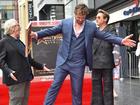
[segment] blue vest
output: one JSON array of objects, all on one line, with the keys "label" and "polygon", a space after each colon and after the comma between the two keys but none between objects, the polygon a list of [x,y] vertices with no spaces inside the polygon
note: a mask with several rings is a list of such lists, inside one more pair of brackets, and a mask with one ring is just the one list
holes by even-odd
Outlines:
[{"label": "blue vest", "polygon": [[78,39],[76,36],[74,32],[74,30],[71,38],[71,40],[70,49],[68,54],[69,54],[66,62],[64,63],[71,67],[80,67],[85,66],[85,61],[86,63],[85,58],[85,36],[84,29],[79,36]]}]

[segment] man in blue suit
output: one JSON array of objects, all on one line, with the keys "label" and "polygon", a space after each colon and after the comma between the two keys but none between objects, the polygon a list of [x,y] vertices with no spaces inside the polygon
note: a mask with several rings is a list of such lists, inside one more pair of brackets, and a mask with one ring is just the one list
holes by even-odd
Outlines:
[{"label": "man in blue suit", "polygon": [[84,4],[80,4],[75,7],[75,17],[73,18],[61,20],[63,21],[57,26],[50,28],[48,28],[38,32],[32,32],[30,37],[38,39],[45,37],[61,33],[63,37],[63,39],[60,46],[57,57],[55,73],[54,74],[54,80],[48,92],[45,100],[44,105],[53,105],[60,88],[67,75],[69,74],[70,76],[72,88],[72,105],[82,105],[82,89],[85,66],[87,64],[92,71],[92,45],[93,37],[95,37],[114,43],[121,45],[126,45],[131,47],[135,46],[135,41],[134,41],[130,39],[131,35],[123,39],[119,37],[115,37],[112,35],[108,33],[104,33],[99,31],[98,30],[93,22],[86,20],[86,16],[88,13],[88,7]]}]

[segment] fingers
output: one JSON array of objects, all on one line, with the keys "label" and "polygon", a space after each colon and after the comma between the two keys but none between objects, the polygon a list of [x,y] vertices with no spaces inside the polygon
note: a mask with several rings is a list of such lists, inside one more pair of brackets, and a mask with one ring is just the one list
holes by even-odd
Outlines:
[{"label": "fingers", "polygon": [[34,33],[33,30],[30,35],[31,37],[32,38],[37,39],[37,35],[35,31]]},{"label": "fingers", "polygon": [[45,66],[43,67],[44,71],[49,71],[47,72],[52,71]]},{"label": "fingers", "polygon": [[136,45],[136,41],[129,39],[129,44],[131,47],[135,47]]},{"label": "fingers", "polygon": [[32,37],[30,38],[34,38],[34,32],[31,32],[30,36]]},{"label": "fingers", "polygon": [[133,42],[129,42],[128,45],[130,47],[135,47],[137,45]]},{"label": "fingers", "polygon": [[131,41],[131,37],[134,35],[132,34],[127,36],[122,40],[123,45],[130,47],[135,47],[136,45],[136,41],[132,40]]},{"label": "fingers", "polygon": [[125,39],[129,39],[132,38],[133,34],[131,34],[127,36],[126,35]]},{"label": "fingers", "polygon": [[128,46],[130,47],[135,47],[135,45],[133,44],[131,45]]},{"label": "fingers", "polygon": [[[10,76],[13,80],[18,81],[17,79],[13,74],[13,73],[10,73]],[[15,74],[15,71],[13,71],[14,72]]]},{"label": "fingers", "polygon": [[15,72],[16,71],[12,71],[13,75]]}]

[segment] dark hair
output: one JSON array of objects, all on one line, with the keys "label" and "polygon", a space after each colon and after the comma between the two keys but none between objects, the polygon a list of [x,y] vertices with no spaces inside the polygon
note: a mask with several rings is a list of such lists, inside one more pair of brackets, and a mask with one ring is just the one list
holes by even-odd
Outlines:
[{"label": "dark hair", "polygon": [[107,24],[110,18],[109,13],[107,11],[100,9],[99,9],[97,13],[101,13],[104,15],[103,18],[108,20],[106,22]]},{"label": "dark hair", "polygon": [[78,4],[75,8],[74,13],[77,14],[84,15],[88,15],[89,14],[89,10],[87,6],[84,4]]}]

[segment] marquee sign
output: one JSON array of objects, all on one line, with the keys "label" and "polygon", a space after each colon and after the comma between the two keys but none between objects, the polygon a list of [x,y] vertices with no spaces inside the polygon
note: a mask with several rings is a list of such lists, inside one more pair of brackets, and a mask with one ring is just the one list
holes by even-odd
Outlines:
[{"label": "marquee sign", "polygon": [[132,14],[132,17],[135,13],[140,12],[139,1],[140,0],[133,0],[133,2],[135,5],[136,6],[123,12],[124,15],[126,16]]}]

